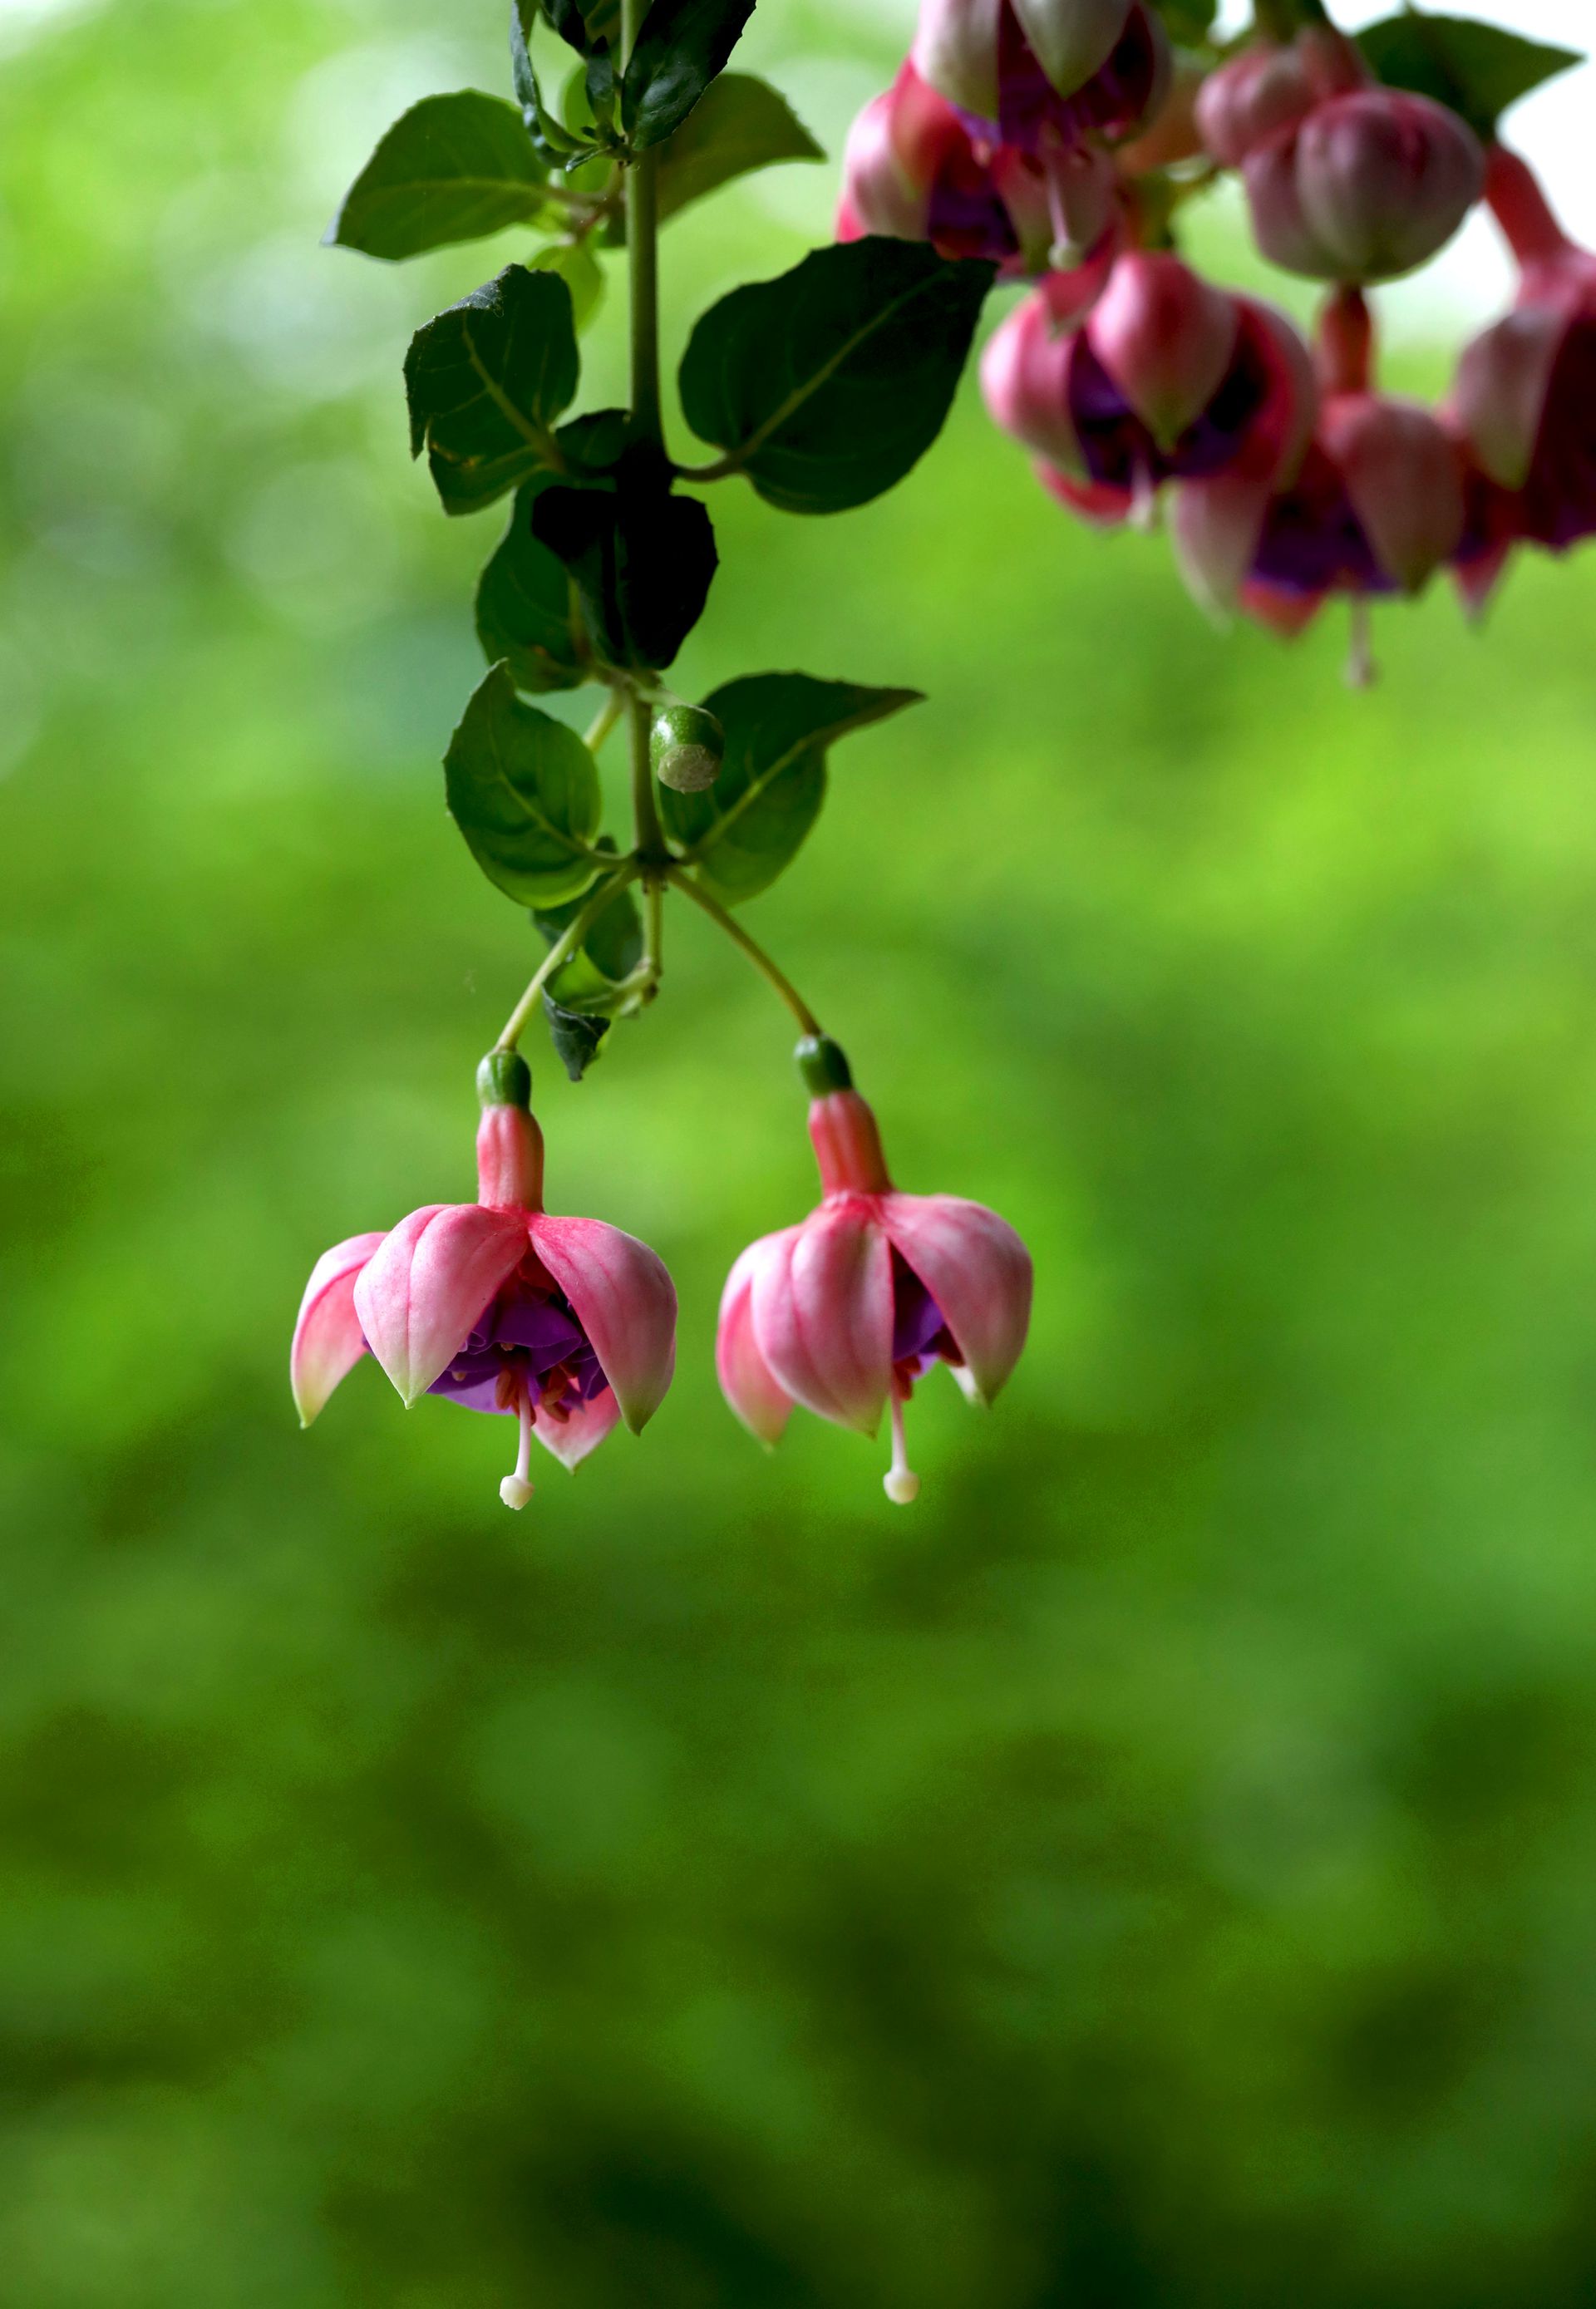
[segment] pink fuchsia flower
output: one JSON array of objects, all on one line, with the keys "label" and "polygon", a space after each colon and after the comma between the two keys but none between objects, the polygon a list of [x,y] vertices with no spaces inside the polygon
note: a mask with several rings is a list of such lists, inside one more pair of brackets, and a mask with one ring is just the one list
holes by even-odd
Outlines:
[{"label": "pink fuchsia flower", "polygon": [[1465,460],[1443,422],[1424,408],[1371,390],[1372,330],[1362,294],[1346,290],[1331,299],[1322,320],[1318,347],[1323,400],[1312,438],[1294,480],[1271,494],[1244,486],[1197,485],[1178,492],[1174,523],[1177,551],[1193,591],[1210,606],[1240,609],[1288,637],[1304,629],[1331,594],[1346,594],[1355,605],[1354,648],[1348,678],[1360,687],[1372,678],[1366,607],[1372,597],[1419,592],[1436,569],[1456,556],[1466,537]]},{"label": "pink fuchsia flower", "polygon": [[1484,154],[1472,131],[1450,109],[1422,97],[1375,86],[1332,98],[1250,152],[1243,171],[1254,234],[1262,254],[1286,270],[1335,282],[1364,284],[1401,276],[1427,262],[1451,239],[1484,189]]},{"label": "pink fuchsia flower", "polygon": [[872,234],[928,242],[947,257],[993,260],[1009,278],[1038,272],[1085,227],[1095,243],[1110,229],[1115,214],[1113,170],[1098,155],[1057,154],[1048,170],[1016,149],[976,141],[967,120],[906,62],[891,89],[864,108],[847,136],[836,232],[844,243]]},{"label": "pink fuchsia flower", "polygon": [[993,142],[1039,154],[1092,137],[1115,139],[1131,135],[1157,115],[1169,89],[1172,64],[1169,42],[1157,11],[1143,0],[923,0],[912,60],[920,74]]},{"label": "pink fuchsia flower", "polygon": [[1520,265],[1520,283],[1514,311],[1470,343],[1461,359],[1451,403],[1484,475],[1514,497],[1521,535],[1559,551],[1596,531],[1596,255],[1569,241],[1525,162],[1499,146],[1488,157],[1486,195]]},{"label": "pink fuchsia flower", "polygon": [[981,369],[988,407],[996,422],[1040,456],[1044,480],[1071,508],[1101,523],[1149,515],[1158,490],[1166,481],[1229,476],[1266,493],[1293,471],[1309,437],[1315,402],[1308,351],[1288,323],[1273,310],[1208,284],[1173,254],[1135,251],[1116,259],[1102,295],[1081,324],[1050,280],[1006,320],[988,345]]},{"label": "pink fuchsia flower", "polygon": [[722,1298],[716,1350],[720,1383],[733,1411],[761,1442],[775,1446],[795,1403],[841,1425],[874,1436],[884,1408],[890,1408],[892,1460],[884,1488],[895,1504],[912,1501],[920,1488],[905,1454],[904,1411],[917,1379],[944,1362],[970,1401],[988,1405],[1005,1383],[1025,1344],[1032,1294],[1032,1262],[1017,1233],[992,1211],[960,1198],[902,1194],[891,1185],[872,1110],[852,1088],[846,1060],[835,1043],[818,1039],[800,1046],[800,1061],[815,1094],[808,1119],[824,1188],[822,1204],[804,1222],[754,1243],[733,1266]]},{"label": "pink fuchsia flower", "polygon": [[519,1509],[532,1497],[529,1461],[532,1435],[572,1470],[620,1421],[638,1433],[662,1401],[673,1373],[676,1297],[669,1275],[653,1250],[619,1230],[594,1220],[551,1216],[542,1210],[543,1139],[529,1107],[531,1075],[520,1059],[501,1051],[485,1061],[479,1081],[484,1106],[478,1137],[479,1201],[417,1210],[389,1232],[359,1235],[326,1252],[312,1272],[295,1328],[291,1362],[293,1394],[307,1426],[365,1352],[373,1353],[409,1406],[427,1392],[519,1422],[516,1471],[499,1487],[506,1504]]},{"label": "pink fuchsia flower", "polygon": [[1263,143],[1298,126],[1320,103],[1366,86],[1369,76],[1353,44],[1327,27],[1308,27],[1287,44],[1257,40],[1206,78],[1196,101],[1196,122],[1204,149],[1220,165],[1239,169]]}]

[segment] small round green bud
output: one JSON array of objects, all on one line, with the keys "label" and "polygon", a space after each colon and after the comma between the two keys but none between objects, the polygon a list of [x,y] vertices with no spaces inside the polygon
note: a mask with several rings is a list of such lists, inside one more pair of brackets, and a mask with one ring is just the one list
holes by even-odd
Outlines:
[{"label": "small round green bud", "polygon": [[853,1088],[853,1078],[848,1060],[838,1044],[826,1035],[804,1037],[796,1046],[794,1056],[802,1077],[812,1097],[820,1097]]},{"label": "small round green bud", "polygon": [[481,1060],[477,1072],[477,1091],[482,1107],[512,1106],[525,1111],[530,1109],[533,1086],[532,1070],[517,1051],[495,1049]]},{"label": "small round green bud", "polygon": [[706,791],[716,783],[724,756],[724,732],[718,720],[706,710],[682,703],[662,707],[655,715],[651,734],[651,761],[655,774],[663,784],[679,792],[690,793]]}]

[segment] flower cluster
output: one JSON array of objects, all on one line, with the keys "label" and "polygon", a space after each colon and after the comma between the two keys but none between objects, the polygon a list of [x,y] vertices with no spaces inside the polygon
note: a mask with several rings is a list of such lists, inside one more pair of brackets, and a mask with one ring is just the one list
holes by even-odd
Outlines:
[{"label": "flower cluster", "polygon": [[[302,1423],[308,1426],[364,1354],[372,1353],[409,1407],[428,1393],[517,1422],[517,1455],[499,1496],[516,1510],[530,1501],[533,1438],[572,1471],[621,1422],[637,1434],[661,1405],[674,1373],[677,1297],[669,1273],[652,1249],[596,1219],[552,1216],[543,1210],[543,1139],[530,1108],[531,1072],[516,1054],[495,1051],[479,1070],[478,1200],[419,1208],[389,1232],[358,1234],[324,1253],[308,1282],[293,1337],[290,1377]],[[800,1062],[814,1093],[809,1121],[824,1189],[820,1206],[800,1224],[755,1243],[734,1265],[722,1303],[716,1361],[727,1403],[759,1440],[774,1447],[795,1403],[836,1423],[874,1436],[889,1405],[893,1457],[884,1488],[895,1504],[913,1501],[920,1487],[905,1455],[904,1411],[917,1378],[944,1362],[971,1402],[989,1405],[1011,1372],[1024,1344],[1031,1305],[1031,1260],[1013,1230],[983,1206],[946,1196],[914,1197],[893,1189],[872,1111],[854,1089],[838,1046],[818,1037],[800,1045]]]},{"label": "flower cluster", "polygon": [[[923,0],[915,41],[893,88],[865,108],[849,138],[837,231],[843,241],[868,233],[928,241],[945,255],[982,256],[1031,289],[988,343],[982,376],[993,419],[1034,454],[1042,481],[1069,509],[1097,526],[1150,525],[1166,498],[1176,558],[1193,593],[1218,616],[1238,610],[1285,636],[1300,632],[1332,595],[1354,605],[1353,679],[1369,678],[1366,604],[1383,595],[1415,595],[1448,568],[1470,610],[1482,607],[1519,546],[1563,549],[1596,526],[1596,259],[1564,236],[1524,162],[1430,95],[1379,82],[1366,55],[1305,0],[1259,13],[1288,37],[1252,36],[1238,48],[1173,54],[1160,13],[1142,0]],[[1489,204],[1517,260],[1522,281],[1514,310],[1465,349],[1447,404],[1435,411],[1380,390],[1366,289],[1409,275],[1444,248],[1481,198]],[[1329,286],[1312,348],[1280,312],[1201,279],[1175,249],[1180,210],[1228,171],[1239,175],[1256,246],[1276,266]]]}]

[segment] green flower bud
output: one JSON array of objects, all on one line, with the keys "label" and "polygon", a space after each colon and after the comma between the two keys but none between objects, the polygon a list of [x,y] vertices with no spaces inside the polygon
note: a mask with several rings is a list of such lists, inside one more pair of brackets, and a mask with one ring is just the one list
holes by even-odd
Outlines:
[{"label": "green flower bud", "polygon": [[724,757],[724,732],[718,720],[705,709],[681,703],[661,708],[655,715],[651,734],[651,761],[655,774],[663,784],[679,792],[695,793],[714,786]]}]

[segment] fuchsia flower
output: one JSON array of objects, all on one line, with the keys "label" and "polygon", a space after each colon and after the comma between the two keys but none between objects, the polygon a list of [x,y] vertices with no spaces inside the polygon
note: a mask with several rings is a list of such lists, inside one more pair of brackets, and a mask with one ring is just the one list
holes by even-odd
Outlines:
[{"label": "fuchsia flower", "polygon": [[1159,16],[1144,0],[923,0],[912,58],[922,78],[996,141],[1033,153],[1080,143],[1088,136],[1116,138],[1129,135],[1157,112],[1168,91],[1172,52]]},{"label": "fuchsia flower", "polygon": [[1204,148],[1222,166],[1241,169],[1254,151],[1271,139],[1299,125],[1320,103],[1368,85],[1368,74],[1353,44],[1327,27],[1308,27],[1288,44],[1258,40],[1207,77],[1196,99],[1196,120]]},{"label": "fuchsia flower", "polygon": [[1514,309],[1466,348],[1457,373],[1453,406],[1481,469],[1491,483],[1514,495],[1518,533],[1557,551],[1596,532],[1596,255],[1568,240],[1525,162],[1501,147],[1494,147],[1488,166],[1487,197],[1520,265],[1520,284]]},{"label": "fuchsia flower", "polygon": [[991,259],[1011,276],[1034,272],[1046,266],[1056,236],[1054,214],[1060,201],[1032,160],[1011,148],[978,147],[967,121],[906,62],[892,89],[869,104],[852,126],[846,147],[836,238],[846,243],[869,234],[929,242],[945,257]]},{"label": "fuchsia flower", "polygon": [[1135,251],[1119,256],[1089,318],[1074,328],[1071,299],[1050,280],[1006,320],[988,345],[981,368],[987,403],[994,420],[1041,456],[1044,480],[1064,502],[1090,519],[1111,523],[1149,512],[1157,491],[1165,481],[1227,476],[1266,494],[1297,467],[1312,427],[1315,394],[1308,352],[1288,323],[1269,307],[1210,285],[1172,254]]},{"label": "fuchsia flower", "polygon": [[1271,495],[1245,486],[1180,491],[1174,525],[1178,552],[1193,591],[1213,606],[1239,606],[1272,629],[1288,636],[1303,630],[1332,592],[1349,595],[1358,611],[1349,676],[1359,686],[1371,677],[1363,607],[1373,595],[1418,592],[1436,569],[1457,553],[1465,537],[1465,464],[1457,444],[1430,411],[1371,391],[1372,331],[1367,308],[1358,290],[1348,290],[1331,298],[1320,324],[1319,355],[1323,397],[1312,439],[1294,480]]},{"label": "fuchsia flower", "polygon": [[521,1059],[496,1052],[479,1077],[484,1107],[477,1143],[481,1199],[470,1205],[421,1207],[387,1233],[361,1234],[328,1250],[312,1271],[295,1329],[290,1368],[301,1422],[308,1426],[364,1353],[372,1353],[409,1406],[426,1392],[519,1421],[517,1465],[499,1487],[506,1504],[519,1509],[530,1500],[529,1460],[532,1434],[569,1469],[585,1458],[620,1420],[638,1433],[664,1398],[673,1373],[676,1297],[669,1275],[653,1250],[619,1230],[594,1220],[549,1216],[542,1209],[543,1138],[529,1108],[531,1076]]},{"label": "fuchsia flower", "polygon": [[1255,237],[1262,253],[1286,270],[1335,282],[1362,284],[1395,278],[1424,264],[1451,239],[1484,188],[1484,156],[1478,140],[1458,116],[1427,98],[1374,86],[1332,97],[1247,153],[1243,172]]},{"label": "fuchsia flower", "polygon": [[947,1363],[969,1400],[988,1405],[1007,1379],[1025,1344],[1032,1293],[1032,1262],[1018,1235],[990,1209],[953,1197],[902,1195],[891,1186],[872,1110],[853,1089],[846,1061],[837,1045],[820,1039],[800,1046],[800,1060],[815,1095],[808,1118],[825,1194],[819,1208],[802,1223],[756,1242],[736,1260],[722,1298],[716,1350],[720,1384],[733,1412],[759,1440],[774,1447],[795,1403],[833,1422],[873,1436],[889,1404],[893,1449],[885,1490],[896,1504],[913,1500],[919,1487],[905,1457],[904,1409],[917,1379],[940,1361]]}]

